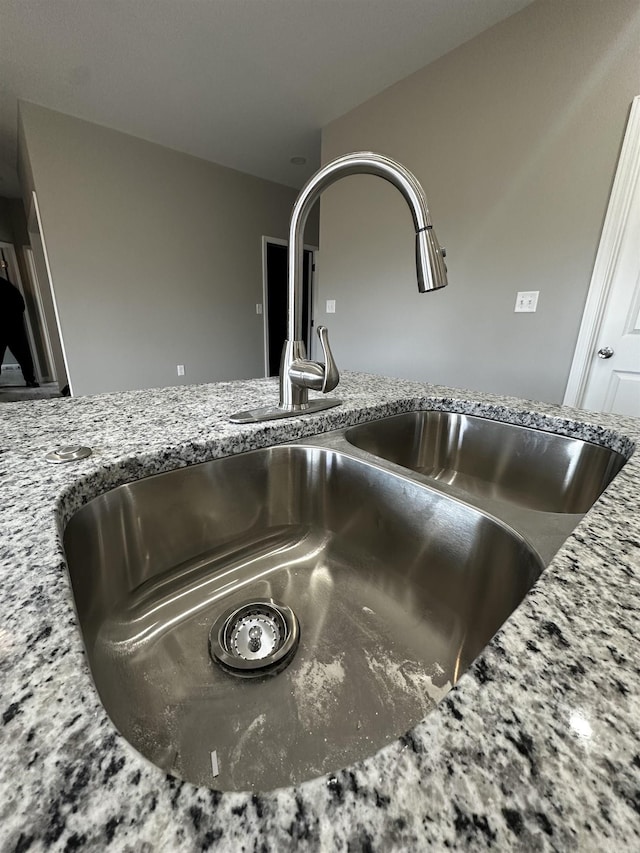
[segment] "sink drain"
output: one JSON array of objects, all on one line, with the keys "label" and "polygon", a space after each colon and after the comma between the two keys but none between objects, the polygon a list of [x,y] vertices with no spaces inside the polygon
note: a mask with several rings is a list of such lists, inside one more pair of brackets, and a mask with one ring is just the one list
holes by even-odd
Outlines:
[{"label": "sink drain", "polygon": [[286,666],[295,653],[299,639],[299,623],[294,613],[290,608],[271,599],[255,599],[230,609],[221,615],[212,626],[209,636],[209,646],[212,659],[232,674],[243,677],[254,677],[278,672]]}]

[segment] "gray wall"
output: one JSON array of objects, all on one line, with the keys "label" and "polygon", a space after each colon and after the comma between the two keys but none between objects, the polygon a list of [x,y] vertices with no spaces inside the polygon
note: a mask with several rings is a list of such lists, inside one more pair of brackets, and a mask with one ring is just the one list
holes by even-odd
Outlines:
[{"label": "gray wall", "polygon": [[[339,366],[555,402],[562,401],[631,99],[640,92],[640,3],[615,0],[553,0],[535,3],[330,124],[323,132],[322,161],[351,150],[374,149],[400,159],[423,182],[440,242],[448,248],[449,288],[430,294],[418,295],[413,270],[413,229],[404,203],[394,188],[373,177],[356,176],[336,184],[322,197],[317,320],[328,324]],[[517,290],[540,290],[539,306],[536,314],[513,313]],[[338,300],[336,315],[322,314],[327,297]]]},{"label": "gray wall", "polygon": [[[263,318],[255,314],[255,304],[262,301],[261,235],[286,238],[289,216],[296,190],[237,172],[124,134],[28,103],[20,104],[22,176],[36,190],[74,394],[263,376]],[[187,365],[184,380],[177,377],[176,364]]]}]

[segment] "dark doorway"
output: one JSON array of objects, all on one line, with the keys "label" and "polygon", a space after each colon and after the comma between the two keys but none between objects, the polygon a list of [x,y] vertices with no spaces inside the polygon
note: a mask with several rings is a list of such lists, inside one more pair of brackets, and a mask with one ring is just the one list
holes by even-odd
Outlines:
[{"label": "dark doorway", "polygon": [[[266,262],[266,292],[268,375],[275,376],[279,374],[281,356],[287,330],[287,256],[288,248],[287,244],[272,242],[267,239],[265,256]],[[303,338],[308,355],[310,333],[313,323],[311,316],[312,297],[311,290],[313,251],[305,249],[303,268]]]}]

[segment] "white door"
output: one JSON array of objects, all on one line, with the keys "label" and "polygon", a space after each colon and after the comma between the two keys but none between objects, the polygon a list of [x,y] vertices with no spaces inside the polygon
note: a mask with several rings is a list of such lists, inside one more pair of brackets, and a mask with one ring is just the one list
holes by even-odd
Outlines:
[{"label": "white door", "polygon": [[599,247],[584,315],[564,402],[587,409],[640,417],[640,96],[633,103]]}]

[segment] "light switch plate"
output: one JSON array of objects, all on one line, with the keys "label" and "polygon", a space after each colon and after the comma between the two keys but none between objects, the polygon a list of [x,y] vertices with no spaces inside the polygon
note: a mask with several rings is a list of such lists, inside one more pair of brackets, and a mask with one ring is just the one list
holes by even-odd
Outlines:
[{"label": "light switch plate", "polygon": [[336,312],[336,301],[334,300],[326,300],[326,312],[327,314]]},{"label": "light switch plate", "polygon": [[517,312],[536,312],[538,299],[539,295],[539,291],[526,291],[524,292],[518,292],[517,295],[514,311]]}]

